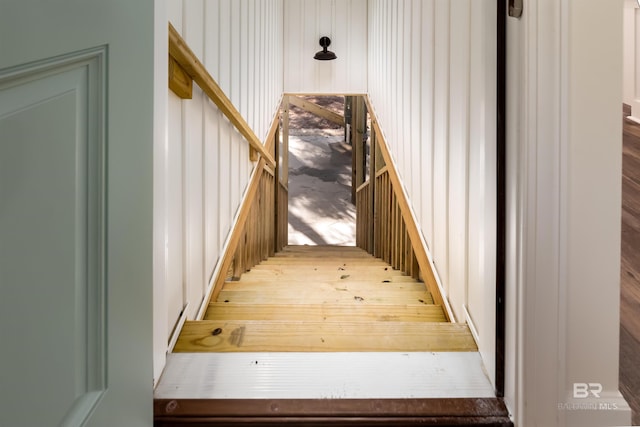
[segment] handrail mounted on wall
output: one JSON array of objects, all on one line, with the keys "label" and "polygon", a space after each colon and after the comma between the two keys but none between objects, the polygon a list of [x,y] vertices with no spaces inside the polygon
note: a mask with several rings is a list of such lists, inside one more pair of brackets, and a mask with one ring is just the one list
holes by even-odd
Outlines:
[{"label": "handrail mounted on wall", "polygon": [[233,104],[206,69],[175,28],[169,22],[169,85],[174,92],[183,99],[190,98],[191,86],[191,81],[195,81],[198,85],[249,143],[251,148],[261,155],[271,167],[275,167],[275,162],[273,158],[267,151],[259,139]]}]

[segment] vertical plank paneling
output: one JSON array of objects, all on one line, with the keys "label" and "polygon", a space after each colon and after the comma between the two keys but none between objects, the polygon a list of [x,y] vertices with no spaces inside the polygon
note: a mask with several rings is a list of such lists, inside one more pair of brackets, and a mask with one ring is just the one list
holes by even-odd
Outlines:
[{"label": "vertical plank paneling", "polygon": [[435,7],[435,40],[434,51],[435,61],[434,76],[435,80],[434,103],[433,171],[433,183],[434,231],[432,251],[437,270],[442,280],[446,292],[449,292],[449,280],[448,276],[449,266],[449,238],[448,234],[449,226],[448,203],[449,184],[448,179],[449,149],[449,113],[449,34],[450,4],[449,0],[436,0]]},{"label": "vertical plank paneling", "polygon": [[[286,22],[287,28],[285,35],[287,39],[287,49],[284,50],[284,56],[283,60],[285,69],[293,68],[300,70],[302,55],[291,55],[289,52],[302,51],[302,39],[299,37],[293,37],[294,34],[301,34],[303,21],[302,16],[303,5],[306,0],[286,3],[284,10],[284,22]],[[298,92],[301,85],[301,73],[286,72],[286,78],[285,91]]]},{"label": "vertical plank paneling", "polygon": [[[415,117],[422,119],[422,108],[421,104],[422,88],[422,83],[421,38],[422,0],[411,0],[411,11],[409,18],[411,21],[411,51],[410,55],[411,61],[410,83],[409,87],[410,101],[410,110]],[[414,179],[411,180],[411,185],[408,189],[410,194],[415,194],[416,198],[413,202],[415,206],[421,207],[423,203],[422,200],[425,196],[420,189],[425,183],[423,177],[423,169],[420,163],[423,157],[422,152],[424,144],[409,143],[409,162]],[[422,140],[420,133],[421,120],[411,120],[409,124],[409,142]],[[426,196],[430,196],[430,190]],[[423,227],[427,229],[427,224]],[[428,83],[428,77],[425,82]]]},{"label": "vertical plank paneling", "polygon": [[231,74],[230,87],[227,94],[238,110],[241,111],[241,95],[240,91],[241,85],[241,75],[242,53],[240,49],[242,36],[241,27],[241,1],[235,0],[230,1],[230,14],[228,18],[230,25],[230,34],[229,55]]},{"label": "vertical plank paneling", "polygon": [[[154,308],[166,314],[167,329],[172,330],[184,306],[188,304],[187,318],[194,318],[201,302],[210,290],[210,284],[247,186],[254,166],[249,160],[248,144],[199,89],[195,86],[193,100],[180,100],[170,92],[168,103],[168,148],[165,156],[166,164],[160,173],[166,181],[164,215],[168,221],[163,235],[156,238],[166,244],[165,270],[166,306]],[[168,4],[169,19],[179,31],[259,137],[265,137],[275,114],[283,88],[282,71],[283,46],[282,33],[283,0],[171,0]],[[260,202],[262,208],[273,201],[275,188],[268,191],[265,183]],[[261,257],[269,248],[262,242],[250,257]],[[257,231],[264,237],[274,230],[264,223]]]},{"label": "vertical plank paneling", "polygon": [[[173,93],[169,90],[168,105],[168,116],[180,118],[174,126],[169,126],[168,131],[169,141],[176,141],[167,145],[166,161],[164,172],[166,179],[166,226],[164,239],[167,243],[166,248],[165,284],[167,306],[160,309],[168,313],[166,319],[168,331],[172,331],[186,303],[183,282],[183,212],[182,208],[183,198],[182,175],[183,164],[182,123],[182,101]],[[168,5],[169,20],[182,28],[182,1],[170,1]]]},{"label": "vertical plank paneling", "polygon": [[421,40],[420,49],[417,55],[421,61],[420,67],[421,87],[419,100],[420,104],[420,132],[417,140],[421,140],[420,149],[420,168],[421,172],[420,181],[421,195],[420,220],[425,238],[431,250],[433,250],[434,238],[434,190],[433,186],[434,178],[433,172],[434,168],[434,128],[435,106],[434,92],[435,80],[435,62],[434,58],[435,52],[435,27],[434,22],[435,0],[416,0],[422,5],[420,18],[422,24],[419,28]]},{"label": "vertical plank paneling", "polygon": [[[186,300],[189,304],[187,316],[194,317],[205,290],[204,267],[204,253],[203,238],[204,234],[203,217],[203,124],[204,94],[199,90],[195,90],[191,102],[183,102],[184,123],[183,130],[184,151],[183,164],[183,189],[184,193],[183,210],[184,252],[183,250],[185,295]],[[183,4],[183,30],[185,39],[197,56],[202,57],[204,51],[203,0],[193,0]]]},{"label": "vertical plank paneling", "polygon": [[[256,22],[256,8],[253,0],[246,5],[246,27],[247,63],[246,97],[246,103],[245,107],[247,111],[245,118],[250,127],[255,130],[258,126],[259,117],[257,113],[258,109],[255,103],[248,101],[252,94],[260,92],[260,88],[256,86],[255,80],[259,75],[255,67],[255,62],[260,63],[258,56],[258,50],[256,47],[256,34],[260,34],[261,27],[257,27]],[[262,135],[257,136],[262,137]]]},{"label": "vertical plank paneling", "polygon": [[469,94],[470,66],[469,62],[470,54],[470,0],[458,0],[451,2],[450,85],[449,153],[449,267],[450,301],[457,315],[462,318],[463,311],[462,307],[466,302],[467,274],[467,254],[468,232],[467,224],[468,206]]},{"label": "vertical plank paneling", "polygon": [[[495,104],[496,79],[486,66],[477,68],[476,72],[471,74],[470,87],[470,111],[481,111],[485,114],[475,114],[470,116],[470,135],[474,136],[469,153],[469,159],[484,159],[484,161],[470,162],[469,169],[469,212],[474,212],[469,217],[469,259],[467,309],[473,319],[479,340],[479,349],[483,356],[487,370],[493,379],[495,371],[495,345],[496,303],[495,299],[496,269],[496,252],[490,249],[496,247],[497,195],[494,190],[497,178],[497,142],[495,125],[496,121],[496,110],[482,109],[482,103]],[[471,63],[484,64],[496,63],[497,52],[493,37],[484,29],[497,27],[496,15],[488,10],[491,4],[490,0],[472,1],[471,18]]]},{"label": "vertical plank paneling", "polygon": [[[185,304],[183,284],[183,214],[182,207],[183,199],[182,176],[182,157],[183,153],[181,120],[174,126],[170,126],[168,130],[168,139],[175,142],[168,144],[166,158],[172,160],[167,162],[165,173],[167,179],[166,194],[167,202],[165,207],[167,220],[164,239],[166,243],[166,264],[165,268],[166,280],[167,307],[161,309],[167,311],[167,320],[168,332],[173,330]],[[180,99],[174,93],[169,93],[169,105],[168,114],[182,117],[182,108]]]},{"label": "vertical plank paneling", "polygon": [[[401,79],[402,83],[402,88],[401,92],[402,98],[400,105],[402,105],[402,110],[412,115],[416,113],[412,110],[411,99],[411,91],[420,89],[416,82],[412,82],[412,51],[412,21],[411,17],[412,11],[412,4],[411,0],[403,0],[402,4],[403,8],[401,12],[401,31],[402,67]],[[413,120],[409,120],[404,116],[399,124],[401,132],[400,134],[401,146],[402,168],[406,171],[406,175],[413,177],[415,172],[412,168],[411,155],[411,133]],[[408,189],[413,188],[413,179],[405,181]],[[419,194],[415,201],[419,203]]]},{"label": "vertical plank paneling", "polygon": [[[466,321],[465,305],[475,323],[482,324],[483,330],[491,330],[491,316],[486,315],[492,309],[495,245],[495,146],[495,47],[496,40],[495,2],[479,0],[371,0],[368,7],[369,95],[392,158],[399,173],[433,260],[444,290],[458,320]],[[388,213],[389,228],[380,230],[388,238],[397,232],[402,236],[400,245],[375,248],[384,256],[389,256],[393,265],[400,265],[410,271],[414,261],[407,250],[405,232],[395,209],[391,209]],[[487,364],[493,366],[490,339],[479,343]],[[385,221],[384,209],[380,212],[379,221]],[[394,194],[388,193],[392,204]],[[387,190],[377,192],[382,196]]]},{"label": "vertical plank paneling", "polygon": [[[205,269],[207,284],[211,279],[216,261],[220,255],[221,239],[219,227],[219,223],[209,220],[218,216],[221,209],[220,192],[220,185],[218,160],[220,156],[219,129],[223,120],[222,115],[211,101],[205,101],[203,112],[205,125],[204,130],[204,189],[205,209],[204,213],[205,221]],[[219,80],[220,72],[220,34],[220,28],[216,21],[220,15],[220,1],[204,1],[204,19],[209,25],[204,25],[204,64],[214,78]]]},{"label": "vertical plank paneling", "polygon": [[[284,23],[284,91],[291,93],[367,93],[367,0],[285,0]],[[318,61],[313,59],[314,53],[321,49],[318,42],[321,36],[329,36],[332,40],[331,50],[339,57],[336,61]]]}]

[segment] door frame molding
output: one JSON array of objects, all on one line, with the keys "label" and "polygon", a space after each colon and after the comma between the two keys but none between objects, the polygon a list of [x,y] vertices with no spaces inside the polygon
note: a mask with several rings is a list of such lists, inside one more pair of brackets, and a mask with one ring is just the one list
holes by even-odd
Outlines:
[{"label": "door frame molding", "polygon": [[506,54],[507,0],[497,0],[497,112],[497,155],[496,302],[496,398],[442,398],[418,399],[155,399],[154,404],[155,427],[185,425],[208,425],[220,423],[226,425],[245,424],[249,422],[253,425],[282,425],[301,426],[325,424],[354,425],[383,425],[387,426],[415,424],[428,425],[464,425],[513,426],[508,410],[502,398],[505,392],[506,288],[506,116]]},{"label": "door frame molding", "polygon": [[507,0],[497,0],[497,60],[496,77],[497,81],[496,88],[496,162],[497,166],[496,177],[496,291],[495,360],[495,381],[496,395],[504,398],[505,386],[506,310],[506,232],[507,228],[506,175],[507,166],[506,161],[506,122],[507,118],[506,105],[506,57],[507,37],[506,33],[507,15]]}]

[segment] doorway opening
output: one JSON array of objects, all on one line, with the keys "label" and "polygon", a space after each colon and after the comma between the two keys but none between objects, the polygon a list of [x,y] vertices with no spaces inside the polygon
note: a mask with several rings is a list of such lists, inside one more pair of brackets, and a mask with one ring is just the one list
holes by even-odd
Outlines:
[{"label": "doorway opening", "polygon": [[282,132],[288,139],[288,166],[287,164],[289,197],[288,204],[288,244],[293,245],[324,245],[355,246],[356,208],[352,198],[352,146],[349,136],[350,120],[348,103],[351,97],[332,95],[297,96],[288,95],[284,109],[285,119],[288,123],[288,132]]}]

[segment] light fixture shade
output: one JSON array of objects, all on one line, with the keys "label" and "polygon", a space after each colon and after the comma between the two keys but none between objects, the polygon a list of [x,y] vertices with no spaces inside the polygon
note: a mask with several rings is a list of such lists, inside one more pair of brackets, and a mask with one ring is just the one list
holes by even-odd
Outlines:
[{"label": "light fixture shade", "polygon": [[318,52],[314,55],[314,59],[319,60],[333,60],[338,58],[334,52],[328,50],[328,46],[330,46],[331,42],[331,38],[324,36],[320,38],[319,43],[323,50]]}]

